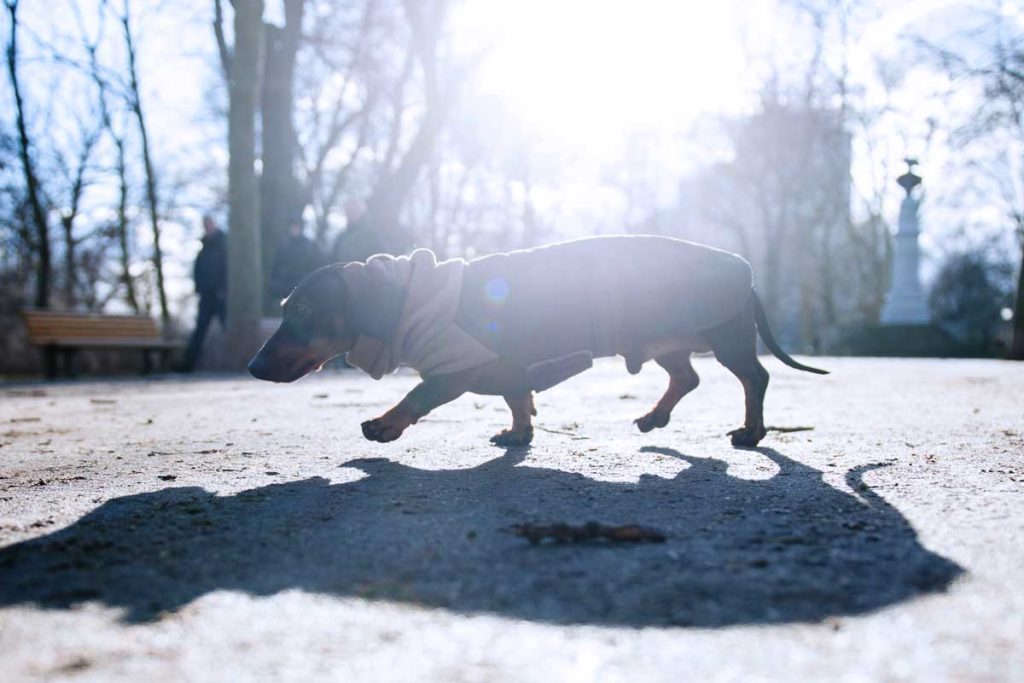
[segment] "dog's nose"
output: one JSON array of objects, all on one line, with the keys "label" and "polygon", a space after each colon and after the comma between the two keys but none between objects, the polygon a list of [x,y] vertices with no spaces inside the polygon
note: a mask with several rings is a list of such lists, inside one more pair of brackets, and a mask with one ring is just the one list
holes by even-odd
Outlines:
[{"label": "dog's nose", "polygon": [[247,369],[253,377],[263,380],[269,380],[267,363],[265,357],[261,354],[257,354],[247,365]]}]

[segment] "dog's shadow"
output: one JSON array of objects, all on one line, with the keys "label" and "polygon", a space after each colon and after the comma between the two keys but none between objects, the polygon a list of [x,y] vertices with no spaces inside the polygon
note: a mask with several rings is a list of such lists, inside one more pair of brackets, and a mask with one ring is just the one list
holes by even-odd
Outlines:
[{"label": "dog's shadow", "polygon": [[[609,483],[562,471],[522,465],[523,451],[513,451],[469,470],[422,470],[381,459],[351,461],[366,477],[335,485],[320,477],[267,486],[219,497],[197,487],[172,488],[110,500],[65,529],[0,550],[0,605],[31,604],[60,609],[91,600],[123,609],[126,622],[146,621],[219,589],[266,596],[288,589],[435,606],[463,613],[487,613],[555,623],[716,626],[819,620],[829,616],[859,614],[947,587],[962,569],[924,548],[903,516],[863,483],[862,474],[876,466],[857,467],[845,476],[856,496],[825,484],[821,473],[769,449],[758,449],[778,466],[778,474],[764,481],[729,477],[722,461],[684,455],[668,449],[646,448],[650,452],[679,458],[690,465],[671,480],[645,474],[637,483]],[[505,529],[524,521],[589,521],[651,525],[669,534],[666,544],[530,545]]]}]

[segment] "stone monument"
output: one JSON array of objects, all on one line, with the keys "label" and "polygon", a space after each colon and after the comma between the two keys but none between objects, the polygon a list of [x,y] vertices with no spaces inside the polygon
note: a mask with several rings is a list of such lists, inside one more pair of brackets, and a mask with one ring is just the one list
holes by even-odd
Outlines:
[{"label": "stone monument", "polygon": [[919,270],[920,254],[918,239],[920,231],[918,212],[921,199],[913,192],[923,179],[914,173],[915,159],[905,159],[909,170],[896,181],[907,191],[900,208],[898,230],[894,238],[894,246],[891,285],[881,313],[881,324],[886,325],[929,325],[930,319],[926,297],[920,282]]}]

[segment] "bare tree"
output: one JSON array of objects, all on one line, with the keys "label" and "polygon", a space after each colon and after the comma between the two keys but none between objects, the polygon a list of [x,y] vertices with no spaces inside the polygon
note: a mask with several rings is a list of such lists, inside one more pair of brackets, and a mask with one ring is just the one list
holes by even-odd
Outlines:
[{"label": "bare tree", "polygon": [[260,242],[258,182],[255,173],[255,125],[264,26],[263,24],[263,0],[235,0],[234,30],[235,42],[230,56],[228,142],[229,149],[228,190],[229,197],[228,322],[228,364],[234,368],[243,367],[259,345],[262,295],[262,268]]},{"label": "bare tree", "polygon": [[64,256],[65,264],[63,305],[72,309],[77,304],[77,290],[80,282],[76,252],[80,239],[75,234],[75,222],[79,215],[81,203],[87,184],[87,174],[92,154],[102,132],[102,127],[99,126],[82,131],[80,147],[74,163],[61,159],[61,168],[70,170],[68,206],[62,213],[60,217],[64,240]]},{"label": "bare tree", "polygon": [[893,64],[880,60],[875,65],[878,80],[886,96],[881,104],[870,107],[864,104],[847,108],[846,120],[852,134],[860,140],[863,146],[863,166],[869,171],[867,181],[861,186],[853,187],[859,191],[854,202],[860,217],[851,216],[845,227],[845,241],[847,249],[843,267],[854,275],[854,304],[860,319],[871,324],[877,323],[890,283],[892,255],[892,229],[886,218],[891,212],[887,201],[895,176],[891,164],[893,158],[892,137],[888,132],[879,133],[879,125],[894,113],[891,97],[900,77]]},{"label": "bare tree", "polygon": [[170,332],[170,315],[164,278],[163,253],[160,240],[161,236],[157,180],[153,164],[147,127],[143,111],[136,59],[137,55],[130,20],[130,0],[124,0],[123,11],[120,17],[127,55],[128,92],[129,106],[135,118],[139,133],[145,178],[146,196],[153,238],[153,259],[161,320],[165,334]]},{"label": "bare tree", "polygon": [[140,309],[133,276],[131,272],[130,230],[128,214],[129,191],[125,134],[116,128],[108,99],[109,86],[100,67],[97,55],[99,41],[102,34],[103,18],[101,13],[101,29],[95,41],[86,40],[86,50],[89,56],[89,72],[97,90],[97,97],[103,128],[115,146],[115,170],[118,188],[118,201],[114,229],[118,246],[119,273],[118,278],[124,289],[125,300],[135,313],[139,313]]},{"label": "bare tree", "polygon": [[18,78],[17,59],[18,17],[18,0],[4,0],[10,18],[10,31],[6,52],[8,72],[11,81],[15,102],[15,115],[18,138],[18,148],[24,176],[27,196],[35,229],[35,249],[38,253],[38,262],[36,270],[36,280],[35,305],[39,307],[48,307],[50,298],[51,262],[50,245],[46,213],[41,195],[39,182],[32,155],[31,144],[27,128],[24,103]]},{"label": "bare tree", "polygon": [[[405,0],[404,7],[411,29],[412,50],[417,56],[423,74],[424,110],[419,126],[408,147],[397,163],[391,165],[397,145],[390,143],[377,181],[367,203],[368,220],[386,235],[396,233],[401,209],[421,170],[427,163],[447,116],[457,82],[442,83],[439,74],[437,53],[441,30],[447,9],[445,0],[422,3]],[[403,118],[400,114],[400,99],[396,104],[391,140],[398,141]]]},{"label": "bare tree", "polygon": [[[917,43],[955,79],[976,84],[981,87],[984,97],[979,100],[979,108],[971,113],[970,120],[955,132],[954,139],[963,151],[968,151],[972,144],[979,141],[990,141],[1004,150],[1006,139],[1015,140],[1018,150],[1024,143],[1024,30],[1007,20],[1001,3],[997,3],[993,10],[984,12],[979,26],[963,30],[953,38],[962,48],[956,49],[917,38]],[[1006,157],[1006,163],[995,169],[996,176],[1012,176],[1012,191],[1004,193],[1008,228],[1015,233],[1021,250],[1018,271],[1018,284],[1014,300],[1013,333],[1009,358],[1024,361],[1024,200],[1020,188],[1024,187],[1024,159]],[[997,185],[1005,185],[1001,177],[995,177]]]},{"label": "bare tree", "polygon": [[[299,138],[307,190],[317,219],[317,240],[323,247],[330,237],[332,215],[345,195],[365,198],[368,207],[366,221],[381,238],[387,250],[399,251],[407,247],[408,232],[399,228],[399,221],[423,169],[429,164],[464,73],[448,68],[452,65],[443,61],[442,31],[448,4],[443,0],[424,2],[386,2],[382,0],[364,0],[344,11],[316,14],[300,58],[306,64],[298,83],[304,113],[299,122]],[[311,11],[323,11],[313,4]]]},{"label": "bare tree", "polygon": [[305,197],[309,199],[316,221],[315,240],[322,250],[327,247],[331,229],[331,218],[346,191],[351,192],[349,184],[372,138],[374,118],[380,99],[372,47],[380,16],[379,0],[365,0],[352,16],[337,12],[315,16],[310,35],[305,37],[305,72],[301,80],[302,98],[308,112],[296,137],[303,171]]},{"label": "bare tree", "polygon": [[305,0],[284,0],[285,21],[283,27],[264,22],[264,37],[265,43],[260,108],[261,161],[260,196],[261,245],[264,272],[269,272],[275,251],[284,235],[286,223],[301,213],[306,201],[295,172],[297,144],[293,115],[294,105],[294,72],[297,53],[301,43]]}]

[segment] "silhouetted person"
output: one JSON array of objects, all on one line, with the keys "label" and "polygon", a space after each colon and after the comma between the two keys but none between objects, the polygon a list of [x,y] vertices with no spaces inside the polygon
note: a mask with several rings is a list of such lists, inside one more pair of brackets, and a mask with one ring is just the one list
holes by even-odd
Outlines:
[{"label": "silhouetted person", "polygon": [[293,219],[288,222],[288,231],[275,252],[268,283],[268,294],[276,301],[285,298],[300,280],[307,274],[321,265],[321,257],[313,242],[304,235],[301,219]]},{"label": "silhouetted person", "polygon": [[345,208],[347,223],[346,229],[335,240],[331,254],[333,262],[366,261],[370,256],[380,253],[395,255],[408,253],[414,245],[413,235],[399,224],[375,224],[372,220],[366,204],[360,199],[354,198],[346,201]]},{"label": "silhouetted person", "polygon": [[349,199],[344,206],[347,221],[346,228],[335,240],[332,252],[332,261],[339,262],[364,261],[371,256],[377,253],[383,253],[387,251],[380,234],[369,222],[366,203],[359,199]]},{"label": "silhouetted person", "polygon": [[179,369],[185,372],[192,371],[199,356],[203,342],[212,319],[216,317],[223,328],[225,322],[227,275],[227,251],[225,234],[217,227],[211,216],[203,216],[203,229],[202,246],[196,258],[193,270],[193,277],[199,300],[196,325],[187,347],[183,361]]}]

